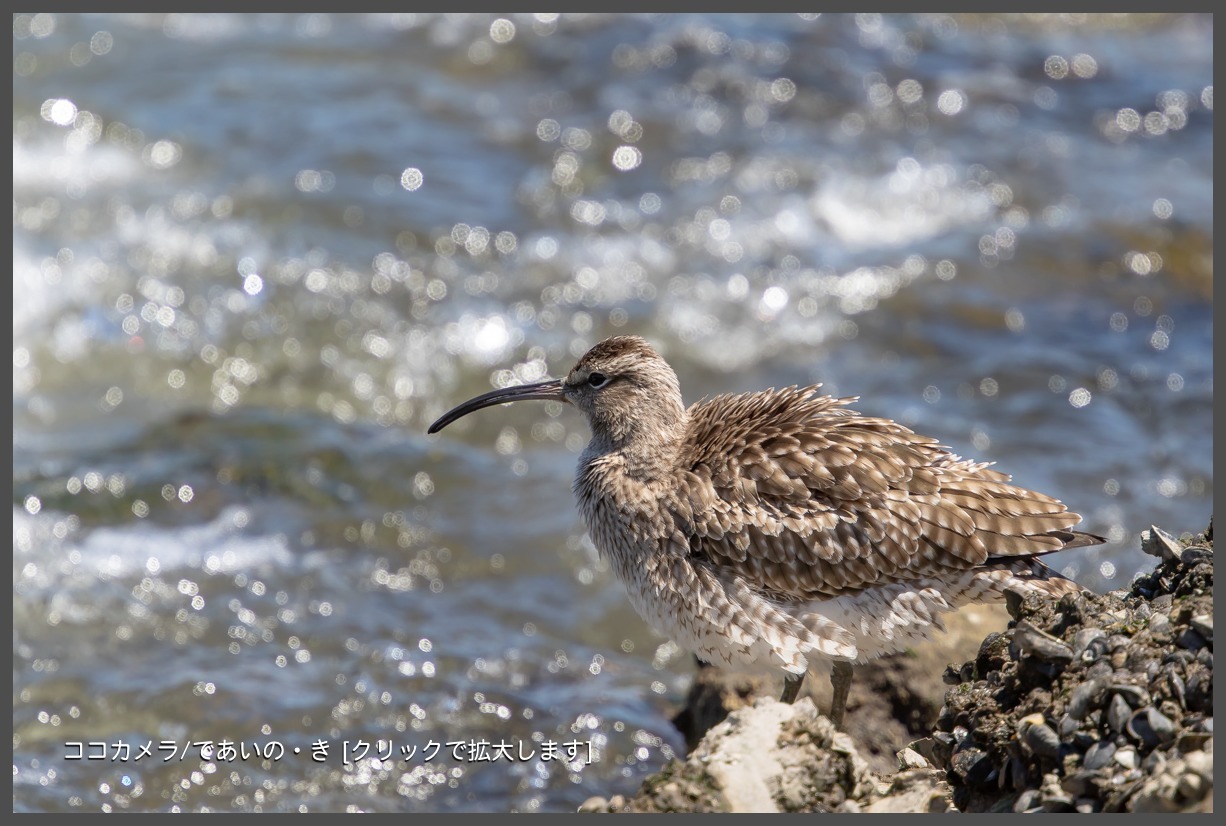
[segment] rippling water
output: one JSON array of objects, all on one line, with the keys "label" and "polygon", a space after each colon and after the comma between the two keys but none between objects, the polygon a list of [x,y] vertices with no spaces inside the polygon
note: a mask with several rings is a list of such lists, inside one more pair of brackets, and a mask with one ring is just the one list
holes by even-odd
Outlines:
[{"label": "rippling water", "polygon": [[690,678],[690,659],[642,625],[582,532],[568,487],[587,430],[575,412],[533,404],[484,411],[431,438],[424,426],[456,402],[494,386],[560,374],[593,342],[619,331],[646,335],[671,359],[688,398],[819,380],[833,393],[862,395],[861,411],[896,418],[1071,504],[1108,545],[1058,556],[1056,565],[1094,588],[1119,587],[1144,566],[1136,536],[1153,521],[1176,533],[1205,527],[1212,500],[1212,18],[1203,16],[322,16],[23,16],[14,16],[14,808],[18,810],[572,810],[588,795],[630,792],[683,744],[667,718]]}]

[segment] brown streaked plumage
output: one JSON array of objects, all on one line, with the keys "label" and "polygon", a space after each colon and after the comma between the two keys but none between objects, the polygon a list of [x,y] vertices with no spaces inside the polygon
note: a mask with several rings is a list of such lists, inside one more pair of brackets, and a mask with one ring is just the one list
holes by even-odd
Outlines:
[{"label": "brown streaked plumage", "polygon": [[740,670],[783,670],[785,677],[784,701],[793,701],[810,666],[832,665],[835,696],[830,717],[840,725],[853,664],[896,651],[942,627],[940,615],[972,601],[1001,598],[1007,586],[1059,595],[1079,588],[1040,563],[1038,555],[1103,542],[1103,538],[1071,530],[1081,519],[1054,498],[1010,484],[1009,476],[954,455],[938,443],[888,419],[864,417],[846,406],[856,399],[816,395],[820,385],[714,397],[685,409],[675,372],[644,339],[619,335],[592,346],[565,378],[489,392],[456,407],[429,427],[431,434],[475,409],[518,399],[551,399],[571,403],[586,415],[593,437],[581,456],[573,488],[594,543],[626,586],[633,606],[653,627],[712,664]]}]

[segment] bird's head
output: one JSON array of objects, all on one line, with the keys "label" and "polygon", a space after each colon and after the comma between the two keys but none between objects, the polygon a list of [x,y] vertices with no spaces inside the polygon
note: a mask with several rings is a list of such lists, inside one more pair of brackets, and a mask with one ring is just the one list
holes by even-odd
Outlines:
[{"label": "bird's head", "polygon": [[595,440],[606,440],[610,447],[621,445],[641,434],[658,437],[672,432],[684,419],[684,408],[676,374],[663,358],[642,338],[635,336],[615,336],[598,343],[582,356],[564,379],[549,379],[541,382],[504,388],[485,393],[458,405],[430,425],[428,433],[436,433],[462,416],[488,406],[526,399],[551,400],[572,404],[586,415]]}]

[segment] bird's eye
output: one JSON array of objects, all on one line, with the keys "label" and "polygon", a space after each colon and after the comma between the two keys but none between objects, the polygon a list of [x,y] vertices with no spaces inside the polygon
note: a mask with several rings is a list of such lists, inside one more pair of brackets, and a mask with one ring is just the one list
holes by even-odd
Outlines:
[{"label": "bird's eye", "polygon": [[609,379],[605,374],[598,372],[589,373],[588,383],[592,388],[598,388],[602,387],[608,383]]}]

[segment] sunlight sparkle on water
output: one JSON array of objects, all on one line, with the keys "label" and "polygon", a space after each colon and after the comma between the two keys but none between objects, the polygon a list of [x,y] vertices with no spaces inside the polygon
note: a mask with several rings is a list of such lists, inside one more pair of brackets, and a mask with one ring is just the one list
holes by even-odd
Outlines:
[{"label": "sunlight sparkle on water", "polygon": [[473,339],[473,348],[482,353],[488,353],[499,351],[506,346],[509,340],[509,335],[504,320],[500,317],[492,317],[482,324]]}]

